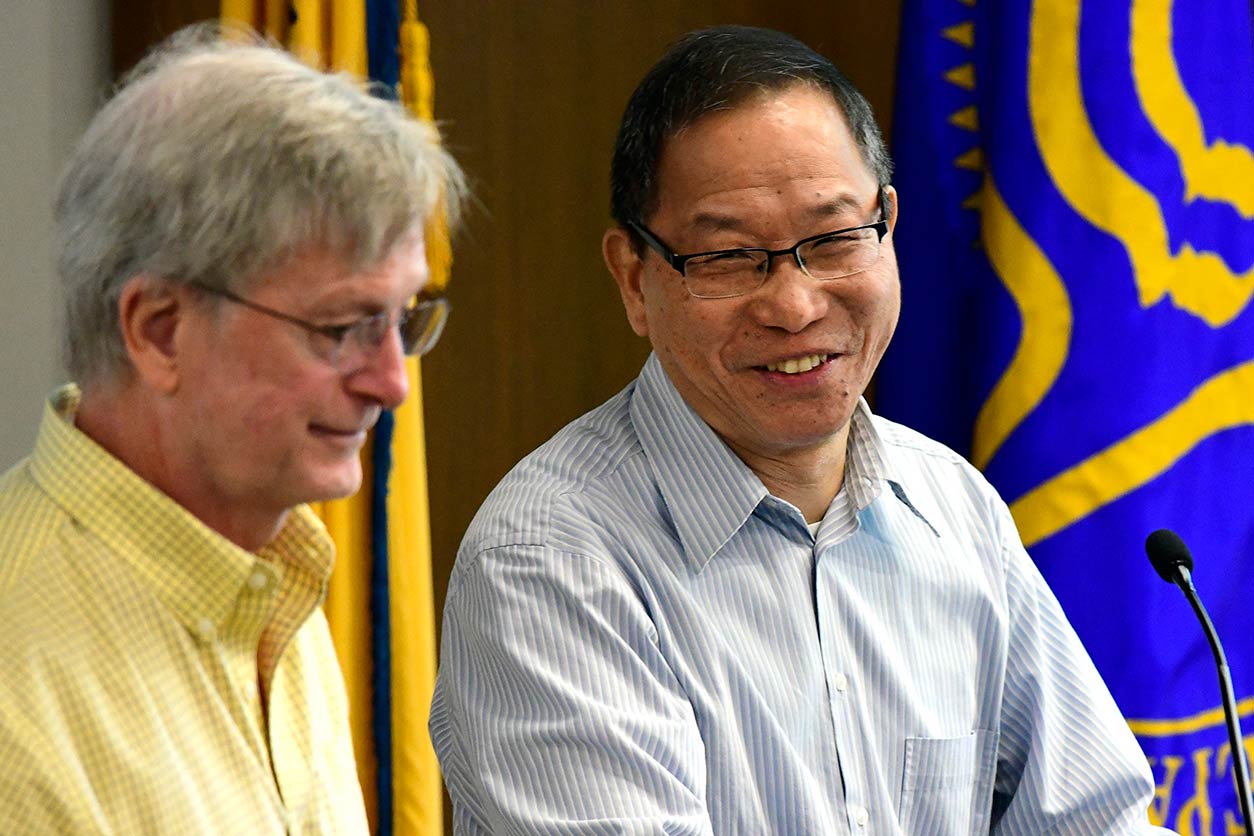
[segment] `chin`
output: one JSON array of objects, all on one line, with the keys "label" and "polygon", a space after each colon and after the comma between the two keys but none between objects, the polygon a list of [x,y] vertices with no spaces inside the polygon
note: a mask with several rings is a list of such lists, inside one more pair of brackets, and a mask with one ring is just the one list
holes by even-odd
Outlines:
[{"label": "chin", "polygon": [[361,468],[354,460],[353,466],[313,475],[309,481],[304,502],[311,502],[346,498],[353,495],[360,489],[363,479]]}]

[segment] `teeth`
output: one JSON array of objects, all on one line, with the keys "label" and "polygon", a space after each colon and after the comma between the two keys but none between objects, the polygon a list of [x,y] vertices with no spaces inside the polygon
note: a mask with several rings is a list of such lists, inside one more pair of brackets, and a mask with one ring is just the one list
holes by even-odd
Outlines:
[{"label": "teeth", "polygon": [[805,357],[789,359],[781,362],[768,364],[767,369],[773,372],[782,372],[788,374],[796,374],[810,371],[827,360],[829,355],[812,355]]}]

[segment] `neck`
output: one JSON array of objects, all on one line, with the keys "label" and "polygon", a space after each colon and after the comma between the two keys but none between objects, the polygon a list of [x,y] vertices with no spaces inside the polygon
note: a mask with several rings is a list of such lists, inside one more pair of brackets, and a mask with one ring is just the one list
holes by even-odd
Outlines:
[{"label": "neck", "polygon": [[801,511],[807,523],[819,522],[843,484],[849,429],[848,422],[835,436],[814,447],[765,453],[744,449],[732,444],[732,449],[761,480],[771,494],[789,502]]},{"label": "neck", "polygon": [[246,551],[257,551],[275,538],[286,519],[286,512],[227,502],[220,498],[221,494],[202,483],[203,468],[196,467],[168,421],[164,420],[159,404],[135,384],[123,383],[84,386],[74,423],[77,428],[139,476],[173,500],[215,532]]}]

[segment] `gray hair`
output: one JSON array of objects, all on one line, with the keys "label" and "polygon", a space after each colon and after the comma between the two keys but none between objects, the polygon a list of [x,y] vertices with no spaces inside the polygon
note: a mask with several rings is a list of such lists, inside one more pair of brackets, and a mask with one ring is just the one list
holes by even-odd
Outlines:
[{"label": "gray hair", "polygon": [[123,286],[138,274],[217,288],[246,284],[298,251],[317,244],[342,257],[355,269],[376,265],[442,205],[454,227],[466,188],[462,171],[441,145],[437,128],[408,116],[401,105],[375,96],[348,76],[317,71],[257,37],[223,39],[217,26],[199,26],[178,34],[141,61],[94,119],[77,145],[60,182],[55,207],[58,265],[64,293],[64,361],[72,377],[83,382],[113,377],[130,369],[118,324],[118,303]]}]

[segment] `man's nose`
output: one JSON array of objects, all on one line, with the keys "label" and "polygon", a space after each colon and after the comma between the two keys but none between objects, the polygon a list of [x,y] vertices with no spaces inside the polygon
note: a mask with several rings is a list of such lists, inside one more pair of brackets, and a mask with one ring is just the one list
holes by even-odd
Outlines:
[{"label": "man's nose", "polygon": [[409,378],[406,360],[398,328],[390,328],[381,343],[372,350],[364,366],[349,376],[349,384],[354,391],[375,401],[389,409],[399,406],[409,393]]},{"label": "man's nose", "polygon": [[798,333],[825,315],[831,302],[829,295],[821,282],[808,275],[790,253],[772,256],[769,266],[769,272],[765,282],[754,294],[753,302],[755,315],[763,325],[780,328],[792,333]]}]

